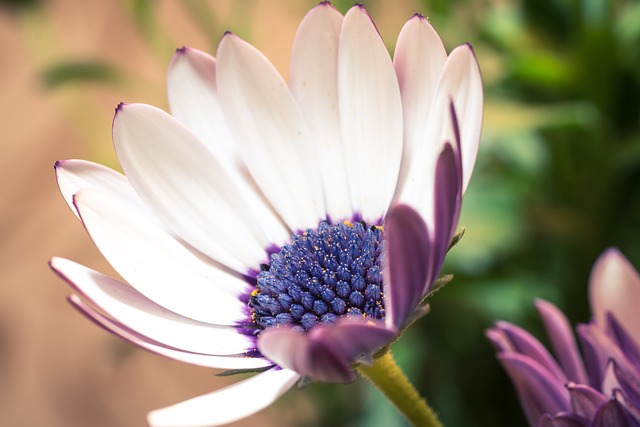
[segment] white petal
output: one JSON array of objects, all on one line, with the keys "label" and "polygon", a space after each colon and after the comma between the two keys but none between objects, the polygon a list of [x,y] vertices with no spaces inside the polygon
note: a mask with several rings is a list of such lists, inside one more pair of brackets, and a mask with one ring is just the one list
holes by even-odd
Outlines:
[{"label": "white petal", "polygon": [[611,313],[616,319],[634,339],[640,346],[640,313],[638,309],[640,302],[640,277],[634,268],[619,250],[611,248],[605,251],[596,262],[591,273],[589,289],[591,310],[596,321],[604,330],[607,326],[606,314]]},{"label": "white petal", "polygon": [[69,295],[69,302],[84,315],[106,330],[138,347],[165,357],[182,362],[205,367],[221,369],[254,369],[266,367],[273,365],[271,362],[263,358],[241,357],[229,357],[195,353],[178,350],[161,344],[144,336],[101,314],[83,301],[77,295]]},{"label": "white petal", "polygon": [[121,199],[96,190],[84,190],[76,195],[75,202],[85,226],[95,244],[109,262],[122,277],[140,292],[153,301],[181,315],[201,321],[218,324],[234,324],[246,318],[244,311],[246,307],[239,299],[240,295],[250,293],[251,288],[249,284],[211,264],[206,264],[156,224],[147,221],[147,217]]},{"label": "white petal", "polygon": [[149,412],[148,421],[152,427],[202,427],[223,425],[251,415],[267,407],[292,387],[299,378],[299,374],[289,370],[275,368],[238,383],[217,391],[165,408]]},{"label": "white petal", "polygon": [[67,203],[76,215],[79,216],[73,201],[73,196],[79,191],[83,189],[90,188],[99,189],[121,195],[132,200],[137,200],[141,205],[142,203],[125,176],[105,166],[95,163],[83,160],[65,160],[56,162],[55,168],[57,181],[61,192]]},{"label": "white petal", "polygon": [[352,207],[356,212],[360,212],[366,221],[375,221],[382,217],[390,204],[395,188],[401,160],[403,131],[402,108],[397,78],[389,55],[373,23],[362,6],[352,7],[345,17],[340,38],[338,65],[339,106],[342,125],[342,133]]},{"label": "white petal", "polygon": [[249,266],[255,268],[266,259],[264,250],[269,243],[254,217],[250,204],[240,196],[234,183],[204,145],[172,116],[154,107],[141,104],[120,105],[114,121],[113,138],[119,160],[129,180],[140,196],[167,225],[171,231],[208,256],[244,274]]},{"label": "white petal", "polygon": [[220,163],[235,163],[237,159],[237,151],[230,133],[225,122],[224,116],[217,95],[215,58],[197,49],[182,48],[177,50],[169,66],[167,78],[167,93],[172,115],[181,122],[214,152]]},{"label": "white petal", "polygon": [[308,130],[290,91],[271,63],[256,49],[233,34],[227,33],[218,47],[217,75],[220,97],[229,126],[252,176],[288,226],[293,230],[316,227],[325,214],[320,177]]},{"label": "white petal", "polygon": [[[408,164],[409,169],[406,181],[398,193],[398,200],[414,208],[424,220],[430,232],[441,235],[448,234],[448,230],[437,230],[435,222],[436,202],[437,195],[436,191],[436,176],[438,160],[446,145],[450,145],[452,150],[457,155],[459,148],[458,133],[456,127],[455,112],[450,101],[446,106],[437,104],[431,110],[429,117],[430,126],[426,130],[432,137],[431,143],[416,146]],[[451,223],[455,226],[457,218],[453,218]],[[437,117],[437,124],[434,118]]]},{"label": "white petal", "polygon": [[470,45],[463,45],[454,49],[448,57],[443,69],[441,78],[438,84],[436,99],[434,102],[442,102],[431,107],[438,110],[453,101],[458,119],[462,152],[463,176],[463,193],[466,189],[473,170],[477,154],[482,124],[483,112],[483,94],[482,81],[478,64],[473,51]]},{"label": "white petal", "polygon": [[338,109],[337,76],[338,46],[343,17],[330,3],[321,3],[307,14],[300,25],[292,49],[289,85],[310,131],[313,142],[317,148],[318,162],[323,184],[325,201],[328,214],[334,220],[351,219],[352,214],[346,174],[346,168],[342,151],[340,121]]},{"label": "white petal", "polygon": [[270,241],[278,243],[286,241],[291,233],[282,223],[265,201],[258,188],[246,176],[246,167],[241,159],[227,125],[219,102],[216,84],[216,63],[213,57],[196,49],[182,48],[176,51],[168,70],[168,96],[172,114],[206,145],[234,182],[241,193],[249,202],[257,220]]},{"label": "white petal", "polygon": [[456,113],[459,128],[462,163],[463,193],[468,183],[476,157],[482,119],[482,88],[478,66],[470,46],[465,45],[455,48],[444,65],[429,112],[428,120],[423,124],[423,128],[416,131],[421,134],[425,142],[413,147],[411,155],[403,165],[404,183],[398,190],[398,197],[400,201],[411,205],[423,215],[431,230],[433,204],[434,172],[436,163],[445,143],[455,144],[456,138],[453,129],[451,106],[452,102]]},{"label": "white petal", "polygon": [[255,345],[250,337],[238,333],[235,328],[212,325],[192,320],[174,313],[152,302],[129,286],[114,279],[71,261],[60,258],[52,258],[50,267],[82,295],[109,315],[127,327],[153,340],[174,348],[187,351],[215,355],[224,355],[241,354],[254,349]]},{"label": "white petal", "polygon": [[437,84],[447,57],[445,49],[437,33],[425,18],[420,15],[416,15],[404,25],[399,35],[394,56],[394,66],[397,74],[402,100],[404,123],[404,141],[401,170],[398,187],[403,185],[416,148],[424,144],[432,144],[432,139],[430,135],[424,133]]}]

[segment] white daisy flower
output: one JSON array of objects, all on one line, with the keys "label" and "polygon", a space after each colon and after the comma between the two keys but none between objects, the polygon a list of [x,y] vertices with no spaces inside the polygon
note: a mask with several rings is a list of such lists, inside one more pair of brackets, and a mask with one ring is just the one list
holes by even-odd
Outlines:
[{"label": "white daisy flower", "polygon": [[357,4],[344,17],[326,1],[311,10],[301,23],[293,46],[289,85],[259,51],[235,35],[227,32],[220,43],[216,59],[196,49],[179,48],[168,69],[168,95],[172,115],[145,104],[119,104],[113,123],[113,141],[125,175],[88,161],[68,160],[56,164],[58,183],[65,198],[95,243],[126,284],[63,258],[53,258],[51,267],[76,290],[68,300],[95,323],[138,346],[170,358],[211,368],[263,371],[227,388],[148,414],[151,426],[209,426],[230,423],[268,406],[303,377],[336,383],[355,379],[354,366],[390,344],[414,316],[437,277],[457,223],[461,200],[473,169],[480,135],[483,96],[478,66],[470,45],[458,46],[448,57],[438,35],[423,16],[414,15],[401,30],[392,61],[367,11]]}]

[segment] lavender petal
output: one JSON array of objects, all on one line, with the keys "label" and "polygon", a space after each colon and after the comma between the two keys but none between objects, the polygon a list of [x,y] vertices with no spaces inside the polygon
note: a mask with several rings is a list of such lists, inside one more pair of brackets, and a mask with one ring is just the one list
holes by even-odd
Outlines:
[{"label": "lavender petal", "polygon": [[566,375],[544,346],[533,336],[523,329],[507,322],[497,322],[496,328],[502,331],[511,344],[513,351],[532,359],[536,362],[563,384],[567,382]]},{"label": "lavender petal", "polygon": [[516,389],[525,414],[531,426],[536,426],[542,414],[556,414],[570,411],[571,407],[569,399],[569,395],[562,382],[557,379],[538,363],[531,358],[515,353],[505,353],[497,355],[499,360],[511,378]]},{"label": "lavender petal", "polygon": [[607,402],[608,398],[598,391],[587,385],[581,384],[569,383],[567,387],[570,394],[571,402],[573,408],[573,412],[577,415],[588,420],[592,420],[600,407]]},{"label": "lavender petal", "polygon": [[588,380],[586,372],[571,326],[565,315],[554,305],[546,301],[538,300],[535,304],[537,310],[543,322],[555,354],[562,368],[570,381],[574,381],[578,383],[586,384]]},{"label": "lavender petal", "polygon": [[640,427],[640,423],[634,419],[631,415],[616,398],[610,400],[599,409],[593,421],[593,427]]}]

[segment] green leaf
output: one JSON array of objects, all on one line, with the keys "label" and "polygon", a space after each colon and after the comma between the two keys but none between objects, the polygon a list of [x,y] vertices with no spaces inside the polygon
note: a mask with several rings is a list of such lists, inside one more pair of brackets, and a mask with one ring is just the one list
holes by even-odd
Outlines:
[{"label": "green leaf", "polygon": [[53,89],[64,84],[84,82],[92,82],[113,83],[117,81],[118,73],[109,65],[97,62],[65,62],[50,67],[41,73],[41,79],[47,89]]}]

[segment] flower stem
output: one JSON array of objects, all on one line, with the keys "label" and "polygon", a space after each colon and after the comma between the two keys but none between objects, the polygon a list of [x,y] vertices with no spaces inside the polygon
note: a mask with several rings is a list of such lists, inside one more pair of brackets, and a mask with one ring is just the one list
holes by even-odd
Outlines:
[{"label": "flower stem", "polygon": [[356,369],[362,376],[366,378],[388,398],[396,407],[401,414],[411,423],[415,426],[424,427],[442,427],[434,411],[420,395],[395,362],[389,350],[388,352],[374,360],[374,364],[370,366],[362,364],[358,365]]}]

